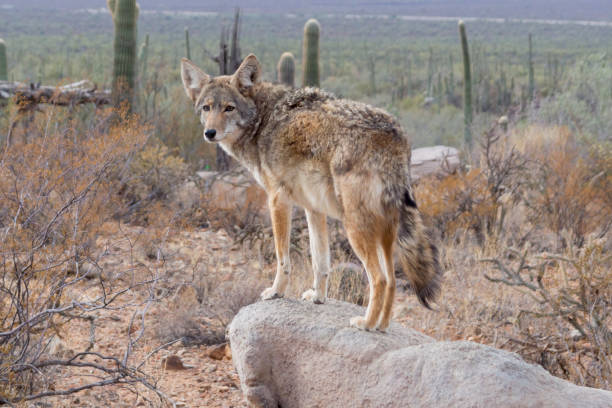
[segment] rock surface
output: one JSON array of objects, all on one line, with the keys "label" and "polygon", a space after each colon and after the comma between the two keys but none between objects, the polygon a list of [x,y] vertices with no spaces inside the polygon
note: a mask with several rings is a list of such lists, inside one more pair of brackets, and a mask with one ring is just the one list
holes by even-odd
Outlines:
[{"label": "rock surface", "polygon": [[458,169],[460,164],[459,152],[456,148],[439,145],[435,146],[413,149],[411,156],[411,176],[413,181],[425,176],[436,174],[453,173]]},{"label": "rock surface", "polygon": [[364,314],[364,309],[350,304],[331,300],[322,305],[293,300],[278,299],[253,304],[242,309],[229,326],[229,335],[235,366],[239,375],[244,396],[252,407],[266,407],[439,407],[571,407],[612,408],[612,392],[577,386],[551,375],[539,366],[528,364],[515,354],[472,342],[438,342],[418,332],[393,323],[387,333],[365,332],[348,327],[349,317]]}]

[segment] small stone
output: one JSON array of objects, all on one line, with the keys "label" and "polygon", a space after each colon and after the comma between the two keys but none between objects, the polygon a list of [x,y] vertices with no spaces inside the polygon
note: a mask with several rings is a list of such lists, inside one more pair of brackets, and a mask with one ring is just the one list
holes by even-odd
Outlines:
[{"label": "small stone", "polygon": [[222,360],[226,355],[226,349],[227,345],[228,344],[224,343],[223,344],[212,346],[208,349],[208,353],[207,353],[210,358],[216,360]]},{"label": "small stone", "polygon": [[163,358],[161,362],[162,368],[168,370],[183,370],[187,368],[183,363],[181,359],[176,355],[170,355],[170,356]]},{"label": "small stone", "polygon": [[584,337],[580,331],[576,329],[574,329],[570,332],[570,336],[574,341],[578,341],[584,338]]}]

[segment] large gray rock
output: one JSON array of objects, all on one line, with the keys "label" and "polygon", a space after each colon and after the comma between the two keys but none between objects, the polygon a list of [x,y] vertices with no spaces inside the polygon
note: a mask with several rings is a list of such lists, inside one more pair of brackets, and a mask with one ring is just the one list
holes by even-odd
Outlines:
[{"label": "large gray rock", "polygon": [[411,159],[411,176],[413,181],[420,179],[420,178],[436,174],[441,175],[453,173],[460,167],[460,161],[459,152],[456,148],[439,145],[437,146],[425,147],[412,150]]},{"label": "large gray rock", "polygon": [[242,309],[230,324],[229,333],[234,364],[240,376],[243,393],[252,407],[428,407],[474,407],[565,407],[612,408],[612,392],[577,386],[552,376],[542,368],[525,362],[515,354],[471,342],[438,342],[416,331],[392,323],[387,333],[359,331],[348,327],[349,317],[363,315],[364,309],[350,304],[331,300],[322,305],[293,300],[278,299],[253,304]]}]

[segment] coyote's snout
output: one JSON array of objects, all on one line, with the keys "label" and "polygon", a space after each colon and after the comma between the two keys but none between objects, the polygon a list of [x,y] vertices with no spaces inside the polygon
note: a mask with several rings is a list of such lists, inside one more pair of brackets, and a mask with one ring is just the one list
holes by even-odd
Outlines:
[{"label": "coyote's snout", "polygon": [[370,294],[366,315],[351,319],[351,325],[363,329],[386,329],[389,324],[395,289],[393,251],[396,244],[402,265],[416,294],[423,305],[427,306],[439,290],[440,271],[437,250],[426,232],[410,186],[410,146],[398,123],[386,112],[361,103],[340,99],[320,90],[310,88],[293,90],[286,87],[260,81],[261,69],[255,55],[248,55],[234,75],[212,78],[186,59],[182,60],[182,78],[187,95],[191,98],[204,129],[204,139],[218,143],[249,170],[268,195],[278,265],[274,284],[262,293],[262,299],[270,299],[284,295],[291,269],[289,243],[292,205],[297,204],[305,209],[309,232],[314,278],[313,288],[305,291],[302,298],[318,303],[325,302],[330,261],[326,215],[343,221],[352,248],[365,266],[370,286]]}]

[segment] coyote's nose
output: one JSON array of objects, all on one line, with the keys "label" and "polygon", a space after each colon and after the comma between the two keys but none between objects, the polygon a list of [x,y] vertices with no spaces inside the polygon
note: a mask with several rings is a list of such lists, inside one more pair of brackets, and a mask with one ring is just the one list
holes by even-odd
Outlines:
[{"label": "coyote's nose", "polygon": [[216,130],[214,129],[206,129],[204,133],[206,138],[209,140],[213,140],[214,139],[216,134]]}]

